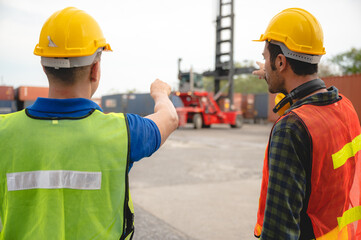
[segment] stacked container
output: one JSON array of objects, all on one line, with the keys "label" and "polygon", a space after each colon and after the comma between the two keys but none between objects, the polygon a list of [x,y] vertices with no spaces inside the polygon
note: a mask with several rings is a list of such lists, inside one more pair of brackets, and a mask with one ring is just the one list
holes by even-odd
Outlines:
[{"label": "stacked container", "polygon": [[16,89],[17,107],[18,110],[21,110],[33,104],[38,97],[48,98],[49,88],[47,87],[36,87],[24,86],[20,86],[20,87]]},{"label": "stacked container", "polygon": [[273,94],[269,93],[268,98],[268,121],[272,122],[276,122],[279,117],[279,115],[278,114],[273,112],[273,108],[275,107],[275,99],[277,95],[278,94]]},{"label": "stacked container", "polygon": [[360,120],[361,122],[361,93],[360,95],[361,87],[361,74],[354,74],[352,75],[338,76],[321,78],[325,83],[327,87],[334,86],[338,89],[340,93],[347,97],[352,103],[357,113]]},{"label": "stacked container", "polygon": [[254,109],[255,107],[255,118],[259,120],[267,119],[268,117],[268,102],[269,100],[268,93],[258,93],[260,94],[255,94]]},{"label": "stacked container", "polygon": [[17,110],[16,105],[16,103],[14,95],[14,88],[10,86],[0,86],[0,114],[5,114],[9,113],[14,112]]},{"label": "stacked container", "polygon": [[248,119],[253,121],[255,117],[255,94],[243,94],[242,96],[241,107],[243,114],[244,119]]},{"label": "stacked container", "polygon": [[128,94],[119,94],[104,96],[102,98],[102,103],[101,101],[102,108],[106,113],[111,112],[115,112],[130,113],[137,114],[141,116],[145,116],[154,113],[154,101],[149,93],[130,93]]}]

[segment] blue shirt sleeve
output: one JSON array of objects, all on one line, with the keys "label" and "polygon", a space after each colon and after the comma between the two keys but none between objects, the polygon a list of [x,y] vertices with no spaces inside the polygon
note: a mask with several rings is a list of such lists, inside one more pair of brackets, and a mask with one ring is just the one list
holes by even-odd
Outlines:
[{"label": "blue shirt sleeve", "polygon": [[156,124],[152,120],[145,118],[139,116],[135,114],[126,114],[128,122],[130,138],[130,160],[129,171],[132,167],[134,162],[138,161],[143,158],[151,156],[153,153],[159,149],[161,141],[161,137],[160,132]]}]

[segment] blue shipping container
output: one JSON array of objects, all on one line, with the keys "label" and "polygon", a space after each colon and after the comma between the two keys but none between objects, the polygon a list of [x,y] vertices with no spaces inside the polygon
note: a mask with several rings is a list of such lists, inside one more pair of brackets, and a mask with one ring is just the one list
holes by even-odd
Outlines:
[{"label": "blue shipping container", "polygon": [[256,118],[258,118],[267,119],[268,115],[268,93],[264,93],[260,94],[255,94],[255,102],[254,102],[256,113]]}]

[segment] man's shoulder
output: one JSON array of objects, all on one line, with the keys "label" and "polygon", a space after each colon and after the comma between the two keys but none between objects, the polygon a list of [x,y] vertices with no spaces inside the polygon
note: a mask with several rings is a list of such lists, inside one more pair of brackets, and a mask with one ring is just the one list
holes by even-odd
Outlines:
[{"label": "man's shoulder", "polygon": [[291,111],[287,114],[279,119],[275,125],[273,131],[288,130],[294,131],[296,130],[300,130],[305,128],[305,126],[301,118],[295,113]]},{"label": "man's shoulder", "polygon": [[150,127],[158,129],[157,125],[151,119],[144,117],[142,117],[136,114],[126,113],[128,114],[123,114],[125,115],[128,122],[130,128],[135,128]]},{"label": "man's shoulder", "polygon": [[20,111],[19,111],[11,113],[4,114],[0,114],[0,121],[3,120],[11,119],[12,118],[17,117],[24,114],[25,112],[26,111],[22,110]]}]

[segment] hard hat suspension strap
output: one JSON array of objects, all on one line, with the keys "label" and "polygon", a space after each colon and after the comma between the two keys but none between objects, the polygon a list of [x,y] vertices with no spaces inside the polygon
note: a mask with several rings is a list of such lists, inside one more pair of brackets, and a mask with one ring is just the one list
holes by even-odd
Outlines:
[{"label": "hard hat suspension strap", "polygon": [[98,48],[96,52],[90,56],[78,57],[58,58],[59,57],[54,58],[50,57],[41,57],[41,63],[43,66],[50,67],[54,67],[55,69],[64,68],[69,68],[87,66],[92,64],[93,63],[98,52],[102,52],[103,48]]},{"label": "hard hat suspension strap", "polygon": [[280,46],[281,49],[284,55],[289,58],[303,62],[309,63],[312,64],[316,64],[320,62],[322,55],[312,55],[296,52],[289,50],[284,43],[272,40],[270,42],[273,44]]}]

